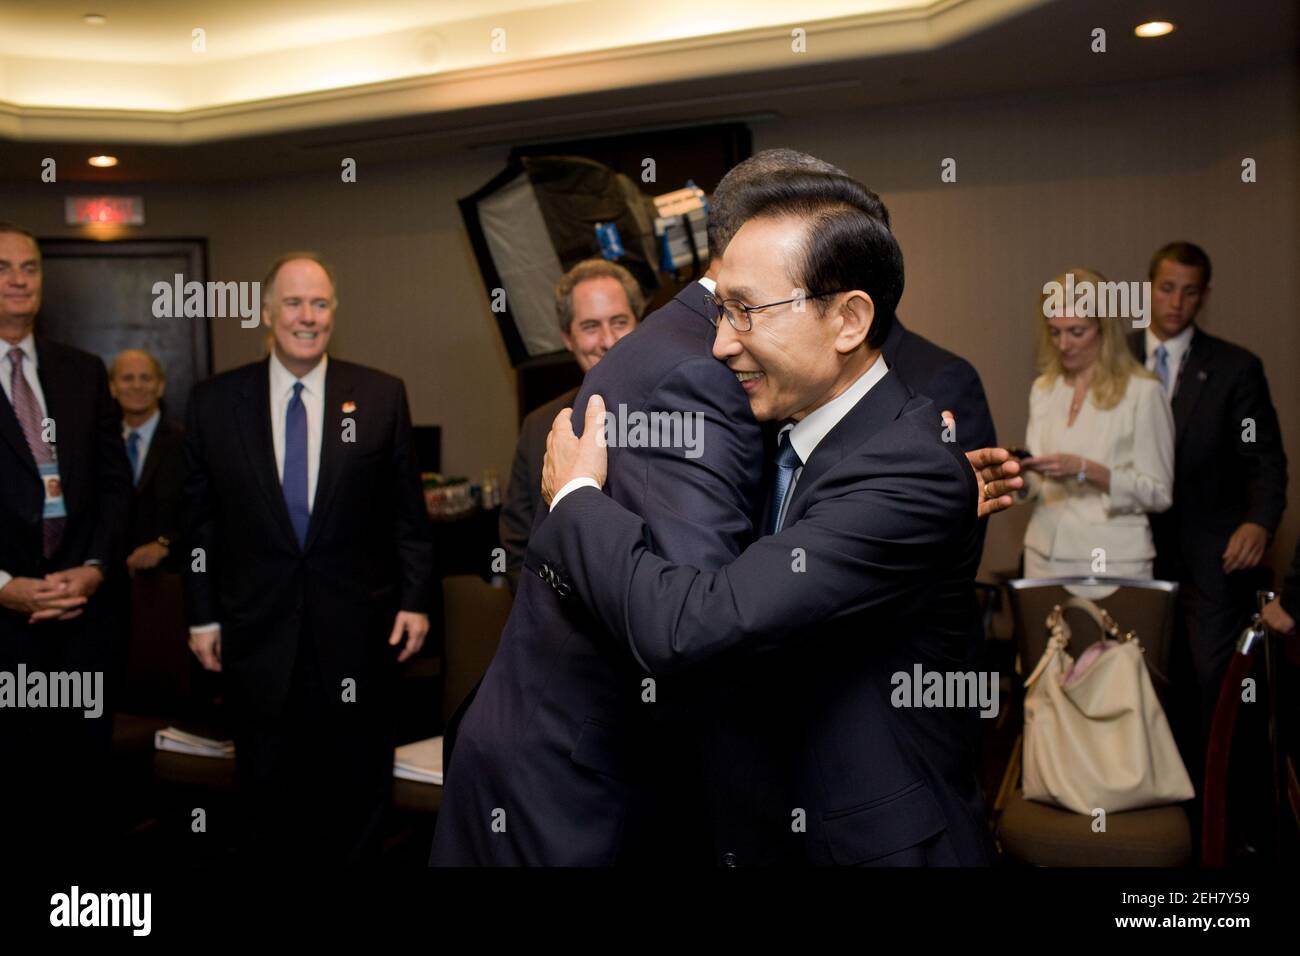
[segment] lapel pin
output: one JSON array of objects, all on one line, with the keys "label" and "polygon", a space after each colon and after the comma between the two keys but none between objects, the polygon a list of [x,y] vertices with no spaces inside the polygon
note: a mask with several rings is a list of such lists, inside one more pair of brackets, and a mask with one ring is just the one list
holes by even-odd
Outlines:
[{"label": "lapel pin", "polygon": [[355,412],[357,407],[356,403],[352,401],[347,401],[342,404],[342,412],[345,414],[349,414]]}]

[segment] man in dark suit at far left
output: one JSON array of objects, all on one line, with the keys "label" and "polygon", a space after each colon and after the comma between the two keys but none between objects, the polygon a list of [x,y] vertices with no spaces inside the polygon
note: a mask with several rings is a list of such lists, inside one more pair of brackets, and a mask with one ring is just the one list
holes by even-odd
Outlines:
[{"label": "man in dark suit at far left", "polygon": [[130,475],[103,362],[91,354],[46,340],[34,331],[42,297],[42,259],[35,237],[23,227],[0,222],[0,490],[0,750],[0,819],[7,855],[17,847],[39,847],[43,854],[92,853],[101,831],[100,801],[83,799],[101,788],[111,736],[111,709],[105,705],[105,678],[112,670],[114,624],[104,586],[106,574],[120,557],[131,494]]}]

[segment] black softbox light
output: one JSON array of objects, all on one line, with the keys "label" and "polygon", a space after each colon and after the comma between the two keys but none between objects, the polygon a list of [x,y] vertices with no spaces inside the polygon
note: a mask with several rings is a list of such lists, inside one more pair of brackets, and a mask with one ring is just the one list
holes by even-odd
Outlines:
[{"label": "black softbox light", "polygon": [[592,160],[571,156],[520,157],[476,193],[458,201],[494,314],[513,364],[564,350],[555,315],[553,287],[562,274],[581,260],[602,255],[601,232],[606,237],[604,248],[619,247],[616,255],[605,255],[630,269],[648,296],[658,287],[652,204],[628,177]]}]

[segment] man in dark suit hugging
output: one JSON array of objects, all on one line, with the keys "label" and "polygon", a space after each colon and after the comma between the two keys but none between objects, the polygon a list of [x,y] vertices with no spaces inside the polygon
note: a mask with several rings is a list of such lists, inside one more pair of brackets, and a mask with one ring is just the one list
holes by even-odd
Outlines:
[{"label": "man in dark suit hugging", "polygon": [[939,410],[889,370],[882,352],[903,287],[902,257],[878,197],[845,176],[803,172],[770,177],[745,189],[734,212],[744,223],[727,246],[711,307],[718,330],[712,353],[741,384],[756,420],[782,423],[764,511],[764,536],[718,571],[663,557],[666,542],[647,531],[644,520],[598,490],[605,480],[607,451],[596,439],[605,409],[597,395],[586,405],[583,437],[576,438],[564,413],[553,428],[543,480],[552,511],[535,533],[526,564],[563,597],[587,605],[605,635],[656,677],[721,665],[749,667],[749,694],[735,696],[724,726],[735,743],[720,779],[736,813],[717,813],[718,839],[734,847],[730,860],[886,865],[980,865],[990,858],[982,797],[976,777],[976,709],[949,701],[934,707],[899,706],[894,693],[898,674],[970,672],[981,640],[969,627],[972,580],[979,557],[978,501],[997,497],[1008,486],[1000,481],[981,492],[966,457],[942,435]]}]

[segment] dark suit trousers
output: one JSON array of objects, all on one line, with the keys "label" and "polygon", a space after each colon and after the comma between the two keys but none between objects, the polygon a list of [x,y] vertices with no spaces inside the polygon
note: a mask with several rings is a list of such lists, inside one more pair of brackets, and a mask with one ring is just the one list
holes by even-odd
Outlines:
[{"label": "dark suit trousers", "polygon": [[99,858],[106,832],[110,801],[105,798],[111,744],[112,702],[109,695],[113,674],[113,632],[100,606],[82,617],[65,622],[49,621],[30,626],[7,610],[0,632],[0,670],[16,676],[19,663],[31,672],[103,674],[102,712],[98,718],[87,718],[82,709],[54,708],[0,709],[0,829],[15,856],[37,851],[44,859],[87,860]]},{"label": "dark suit trousers", "polygon": [[341,704],[341,688],[326,688],[322,681],[314,642],[305,628],[300,638],[288,700],[277,719],[245,719],[237,724],[235,743],[242,822],[241,853],[275,865],[312,863],[328,867],[364,865],[377,860],[384,821],[391,799],[393,747],[384,694],[378,700]]}]

